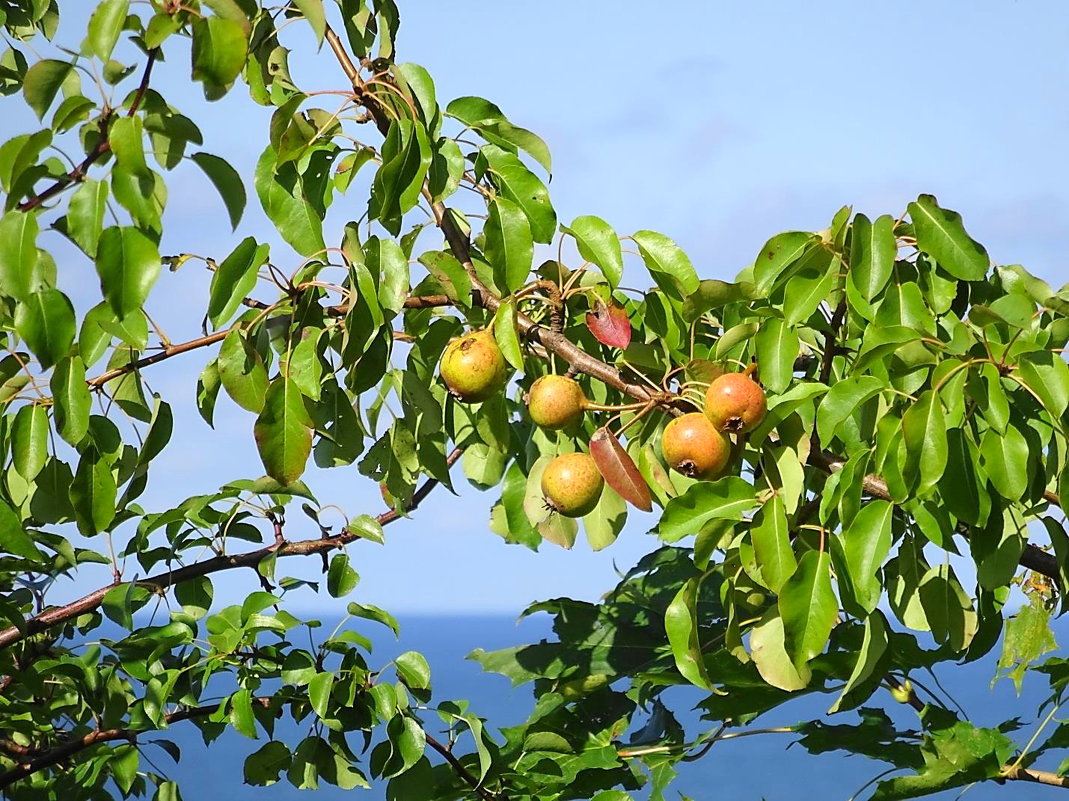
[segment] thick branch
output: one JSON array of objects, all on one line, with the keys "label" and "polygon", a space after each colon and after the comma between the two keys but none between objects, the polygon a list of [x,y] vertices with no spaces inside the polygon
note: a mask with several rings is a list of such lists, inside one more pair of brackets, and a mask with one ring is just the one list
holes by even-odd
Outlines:
[{"label": "thick branch", "polygon": [[[88,169],[111,149],[107,134],[113,116],[107,112],[101,120],[98,144],[88,153],[84,159],[64,176],[58,179],[43,191],[19,204],[17,208],[21,211],[31,210],[39,206],[68,187],[85,179]],[[147,91],[153,67],[158,57],[158,48],[152,48],[148,53],[145,69],[127,115],[132,117],[137,111]]]},{"label": "thick branch", "polygon": [[[138,585],[154,592],[161,592],[186,580],[233,569],[254,568],[262,561],[270,556],[289,556],[323,554],[359,539],[358,533],[343,533],[338,535],[278,544],[274,543],[257,550],[235,555],[221,555],[137,581]],[[59,625],[98,608],[108,592],[119,584],[112,584],[100,588],[70,603],[49,609],[24,621],[22,628],[14,626],[0,630],[0,650],[54,626]],[[392,510],[380,514],[376,519],[379,524],[384,526],[415,510],[439,483],[436,479],[428,479],[416,491],[402,513]],[[458,447],[447,458],[447,464],[452,466],[462,453]]]},{"label": "thick branch", "polygon": [[[1019,559],[1019,564],[1029,569],[1048,577],[1060,586],[1060,575],[1058,562],[1055,556],[1029,543],[1025,547]],[[815,450],[810,453],[809,463],[829,473],[836,472],[845,465],[846,460],[822,450]],[[863,478],[863,490],[871,496],[894,503],[885,481],[881,477],[870,474]],[[968,534],[967,529],[959,529],[959,533]]]},{"label": "thick branch", "polygon": [[[14,768],[0,775],[0,790],[43,769],[62,762],[75,754],[99,744],[120,740],[135,743],[138,735],[158,729],[129,729],[115,728],[104,730],[96,729],[80,737],[76,737],[50,749],[44,750],[20,746],[9,752],[24,756],[30,753],[34,755]],[[165,723],[169,724],[209,715],[217,711],[221,704],[208,705],[177,710],[164,716]],[[270,703],[268,698],[253,698],[252,703],[265,707]]]}]

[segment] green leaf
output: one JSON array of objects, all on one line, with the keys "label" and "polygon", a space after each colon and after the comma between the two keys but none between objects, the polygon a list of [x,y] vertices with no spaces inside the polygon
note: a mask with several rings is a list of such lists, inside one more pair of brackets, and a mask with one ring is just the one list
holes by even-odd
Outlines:
[{"label": "green leaf", "polygon": [[142,123],[140,118],[123,116],[115,120],[108,129],[108,142],[118,164],[134,174],[144,173],[148,169],[145,157]]},{"label": "green leaf", "polygon": [[61,87],[73,70],[73,64],[69,62],[50,59],[43,59],[33,64],[27,71],[23,80],[23,93],[27,104],[37,115],[42,120],[58,93]]},{"label": "green leaf", "polygon": [[229,715],[231,723],[235,730],[244,736],[251,739],[257,739],[256,721],[252,706],[252,695],[248,689],[242,688],[230,696],[230,711]]},{"label": "green leaf", "polygon": [[325,13],[322,0],[294,0],[294,3],[300,11],[303,17],[307,20],[313,31],[318,45],[322,44],[324,38],[326,27]]},{"label": "green leaf", "polygon": [[778,606],[783,622],[785,649],[790,656],[795,667],[799,669],[811,659],[822,652],[835,624],[838,608],[830,577],[830,559],[827,552],[808,551],[800,558],[797,570],[783,585],[778,600]]},{"label": "green leaf", "polygon": [[767,587],[775,593],[779,593],[784,583],[797,569],[797,561],[790,542],[788,521],[783,500],[776,494],[757,513],[750,528],[752,543],[759,569]]},{"label": "green leaf", "polygon": [[247,758],[244,763],[243,773],[245,782],[251,785],[268,786],[278,782],[281,772],[289,768],[291,761],[291,757],[289,749],[283,742],[271,740]]},{"label": "green leaf", "polygon": [[766,610],[761,620],[751,629],[749,644],[752,658],[762,679],[770,685],[785,691],[790,692],[804,689],[809,683],[811,676],[810,670],[806,664],[795,665],[785,649],[784,623],[777,608],[773,606]]},{"label": "green leaf", "polygon": [[947,431],[948,458],[943,477],[939,484],[940,497],[950,513],[966,523],[981,524],[986,521],[991,503],[985,480],[980,473],[980,457],[976,446],[968,433],[959,428],[952,428]]},{"label": "green leaf", "polygon": [[861,648],[856,663],[842,692],[828,711],[831,714],[853,708],[864,701],[866,697],[850,698],[851,694],[868,684],[873,677],[877,677],[883,672],[878,670],[889,647],[889,630],[886,619],[881,611],[875,610],[865,620],[864,634]]},{"label": "green leaf", "polygon": [[892,542],[892,529],[891,525],[894,508],[889,502],[881,500],[870,500],[860,510],[843,532],[843,548],[854,598],[864,611],[870,614],[875,610],[883,592],[883,585],[879,578],[879,571],[889,553]]},{"label": "green leaf", "polygon": [[404,307],[404,303],[409,294],[411,280],[408,260],[400,245],[392,239],[381,239],[372,236],[364,246],[368,268],[378,275],[378,300],[381,307],[395,314],[400,313]]},{"label": "green leaf", "polygon": [[247,341],[242,331],[236,328],[228,333],[221,346],[217,363],[219,381],[233,401],[246,410],[257,413],[263,408],[269,382],[267,371],[259,354]]},{"label": "green leaf", "polygon": [[755,285],[747,281],[728,283],[714,279],[705,279],[700,282],[696,291],[684,300],[682,312],[684,320],[688,322],[693,322],[709,311],[721,308],[732,303],[748,301],[757,298],[758,294]]},{"label": "green leaf", "polygon": [[753,279],[760,297],[767,297],[776,285],[781,275],[800,259],[810,248],[819,242],[819,238],[809,232],[793,231],[779,234],[768,241],[762,249],[754,263],[753,270]]},{"label": "green leaf", "polygon": [[542,181],[536,176],[513,154],[494,145],[486,145],[480,151],[486,160],[493,175],[494,182],[500,193],[520,207],[529,221],[534,242],[550,243],[556,230],[556,215],[550,202],[548,191]]},{"label": "green leaf", "polygon": [[70,445],[76,446],[81,442],[88,430],[91,404],[91,397],[86,381],[85,365],[79,356],[71,356],[60,361],[54,369],[50,382],[50,387],[53,397],[53,406],[57,433]]},{"label": "green leaf", "polygon": [[63,293],[53,288],[32,293],[15,307],[15,329],[38,360],[42,369],[48,369],[69,352],[74,340],[76,320],[73,305]]},{"label": "green leaf", "polygon": [[306,328],[301,331],[301,338],[293,348],[287,364],[287,375],[298,387],[303,395],[315,401],[319,401],[323,386],[323,361],[319,354],[320,343],[324,334],[324,329]]},{"label": "green leaf", "polygon": [[681,248],[673,241],[662,234],[651,231],[641,230],[632,235],[647,268],[660,289],[670,296],[682,301],[698,290],[700,282],[690,260]]},{"label": "green leaf", "polygon": [[658,528],[658,537],[667,542],[674,542],[686,536],[696,534],[707,521],[715,519],[741,520],[745,513],[759,504],[754,485],[738,477],[729,476],[713,481],[700,481],[693,484],[682,494],[670,500],[666,506]]},{"label": "green leaf", "polygon": [[793,326],[809,319],[823,302],[827,302],[831,297],[838,282],[841,265],[841,258],[823,249],[814,251],[801,268],[785,283],[782,307],[785,320]]},{"label": "green leaf", "polygon": [[518,335],[515,303],[510,300],[501,304],[495,314],[493,322],[494,337],[506,360],[513,368],[522,371],[524,367],[523,357]]},{"label": "green leaf", "polygon": [[524,285],[531,270],[533,255],[533,242],[530,225],[524,212],[518,205],[499,195],[488,204],[489,215],[484,228],[486,257],[494,269],[495,284],[506,294],[514,292]]},{"label": "green leaf", "polygon": [[84,453],[79,462],[70,491],[70,497],[79,531],[86,536],[92,536],[108,530],[116,515],[117,485],[109,463],[92,448]]},{"label": "green leaf", "polygon": [[277,153],[269,144],[260,158],[254,172],[254,184],[263,210],[286,242],[302,256],[310,256],[325,249],[321,216],[305,196],[301,177],[292,163],[277,165]]},{"label": "green leaf", "polygon": [[1050,611],[1038,596],[1033,596],[1029,605],[1023,607],[1007,621],[1003,641],[1003,647],[998,664],[999,670],[1005,672],[998,678],[1007,677],[1013,679],[1018,695],[1021,691],[1023,679],[1031,664],[1047,653],[1058,649],[1051,627]]},{"label": "green leaf", "polygon": [[984,470],[996,490],[1006,499],[1016,501],[1021,498],[1028,486],[1029,478],[1029,445],[1023,434],[1015,427],[1011,425],[1002,434],[991,428],[985,432],[980,442],[980,453]]},{"label": "green leaf", "polygon": [[915,493],[922,497],[939,482],[946,468],[948,455],[945,415],[942,402],[935,390],[927,390],[905,412],[902,419],[902,431],[907,455],[904,473],[907,477],[912,474],[920,475]]},{"label": "green leaf", "polygon": [[268,388],[262,410],[254,426],[254,435],[261,460],[268,475],[283,484],[289,484],[299,478],[304,471],[311,446],[311,431],[312,421],[305,407],[303,397],[295,383],[281,376],[272,381]]},{"label": "green leaf", "polygon": [[441,285],[444,292],[453,300],[465,307],[470,307],[472,294],[472,284],[471,279],[462,265],[451,254],[441,251],[430,251],[421,255],[418,260]]},{"label": "green leaf", "polygon": [[268,260],[269,246],[265,244],[258,245],[253,237],[246,237],[224,260],[213,273],[209,293],[208,317],[214,327],[218,328],[231,317],[255,285],[257,280],[257,270]]},{"label": "green leaf", "polygon": [[108,182],[91,179],[87,179],[71,194],[66,217],[66,233],[90,258],[95,258],[102,230],[109,191]]},{"label": "green leaf", "polygon": [[817,410],[816,422],[819,440],[826,445],[832,442],[841,425],[852,416],[861,404],[878,394],[884,389],[884,382],[875,376],[863,375],[849,377],[834,383],[822,400]]},{"label": "green leaf", "polygon": [[236,21],[218,16],[196,18],[192,26],[193,42],[191,52],[192,80],[202,82],[205,98],[211,102],[224,96],[245,65],[248,45],[247,34],[242,25]]},{"label": "green leaf", "polygon": [[400,120],[393,122],[381,151],[383,162],[374,178],[368,208],[368,216],[379,221],[387,231],[396,236],[400,233],[403,215],[415,207],[433,157],[425,128],[408,120]]},{"label": "green leaf", "polygon": [[246,203],[246,193],[242,177],[230,163],[219,157],[203,152],[191,154],[190,159],[202,170],[214,186],[222,199],[227,210],[232,229],[236,228],[241,219]]},{"label": "green leaf", "polygon": [[431,686],[431,670],[426,658],[420,653],[413,651],[407,651],[394,658],[394,665],[398,676],[407,687],[416,690],[429,690]]},{"label": "green leaf", "polygon": [[623,260],[621,243],[614,229],[602,219],[594,216],[581,216],[574,219],[570,226],[562,226],[560,231],[571,235],[575,239],[580,256],[585,260],[594,264],[600,268],[611,288],[616,289],[623,275]]},{"label": "green leaf", "polygon": [[349,565],[349,556],[345,553],[339,553],[332,556],[327,574],[327,588],[330,595],[336,598],[346,596],[355,588],[359,581],[358,573]]},{"label": "green leaf", "polygon": [[108,62],[121,33],[129,10],[130,0],[102,0],[97,6],[89,21],[87,42],[91,53],[95,55],[103,62]]},{"label": "green leaf", "polygon": [[678,591],[665,612],[665,628],[677,669],[690,683],[707,690],[711,690],[712,686],[703,658],[697,616],[697,599],[701,584],[701,577],[695,577],[688,580]]},{"label": "green leaf", "polygon": [[10,211],[0,219],[0,294],[20,300],[24,298],[35,288],[32,284],[39,256],[36,241],[39,231],[37,216],[33,213]]},{"label": "green leaf", "polygon": [[788,323],[779,317],[771,317],[763,322],[755,338],[756,355],[762,383],[774,393],[782,392],[792,383],[794,376],[794,363],[800,348],[799,337]]},{"label": "green leaf", "polygon": [[37,404],[26,404],[16,413],[11,429],[11,445],[14,466],[20,476],[29,481],[35,479],[47,461],[49,453],[49,436],[50,430],[47,406]]},{"label": "green leaf", "polygon": [[940,266],[954,277],[965,281],[975,281],[983,279],[989,268],[990,260],[986,250],[966,233],[960,215],[956,212],[939,207],[936,197],[923,193],[917,200],[908,204],[908,212],[912,221],[918,249],[930,255]]},{"label": "green leaf", "polygon": [[[1040,351],[1027,354],[1021,358],[1017,366],[1016,377],[1039,398],[1044,408],[1055,421],[1059,420],[1069,406],[1069,366],[1060,355],[1044,351]],[[984,365],[994,370],[993,365]]]},{"label": "green leaf", "polygon": [[320,718],[326,719],[330,718],[330,697],[335,678],[333,673],[327,672],[320,672],[308,683],[308,698],[313,709]]},{"label": "green leaf", "polygon": [[36,547],[33,541],[24,528],[15,511],[2,500],[0,500],[0,549],[4,552],[25,558],[35,562],[45,562],[45,557]]},{"label": "green leaf", "polygon": [[548,173],[552,172],[551,156],[547,145],[540,137],[528,130],[514,125],[508,121],[503,113],[495,104],[478,97],[460,97],[449,103],[446,113],[459,120],[480,133],[487,141],[514,152],[516,148],[522,149],[532,156]]},{"label": "green leaf", "polygon": [[141,309],[160,273],[161,261],[157,245],[136,227],[110,227],[102,232],[96,257],[96,265],[103,295],[117,316],[121,318]]},{"label": "green leaf", "polygon": [[850,243],[850,268],[847,279],[866,301],[871,301],[883,290],[891,276],[897,251],[897,245],[894,233],[894,220],[888,215],[882,215],[872,223],[864,214],[857,214],[853,222]]}]

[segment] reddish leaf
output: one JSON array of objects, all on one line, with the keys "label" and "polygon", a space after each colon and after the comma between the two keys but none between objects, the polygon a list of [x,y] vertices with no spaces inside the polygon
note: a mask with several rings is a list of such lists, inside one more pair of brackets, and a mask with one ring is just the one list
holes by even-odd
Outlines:
[{"label": "reddish leaf", "polygon": [[606,345],[623,349],[627,348],[631,340],[631,325],[624,308],[611,299],[608,304],[598,297],[594,302],[593,311],[586,313],[586,323],[589,329],[600,342]]},{"label": "reddish leaf", "polygon": [[590,454],[608,485],[622,497],[636,507],[644,511],[649,511],[653,508],[650,491],[633,460],[622,447],[615,436],[606,427],[597,429],[590,442]]}]

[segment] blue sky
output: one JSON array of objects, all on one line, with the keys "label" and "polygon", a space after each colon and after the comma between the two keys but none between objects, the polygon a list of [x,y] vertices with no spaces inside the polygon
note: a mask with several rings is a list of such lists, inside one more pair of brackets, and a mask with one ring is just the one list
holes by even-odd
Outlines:
[{"label": "blue sky", "polygon": [[[915,195],[927,191],[963,214],[967,227],[1001,263],[1021,263],[1057,287],[1069,280],[1069,120],[1068,9],[1056,2],[748,3],[452,2],[403,2],[399,60],[422,63],[436,79],[439,100],[477,94],[498,103],[514,122],[542,134],[554,154],[552,197],[562,223],[584,213],[602,216],[622,234],[648,228],[668,234],[687,250],[702,277],[731,278],[749,262],[767,238],[783,229],[822,229],[842,204],[870,214],[899,213]],[[458,499],[441,490],[409,520],[388,527],[386,547],[358,543],[350,552],[363,580],[352,597],[399,612],[518,611],[530,601],[562,595],[594,599],[614,584],[614,567],[625,569],[658,543],[644,533],[650,519],[639,514],[614,546],[595,555],[582,543],[568,553],[548,544],[539,554],[502,543],[485,525],[494,494],[465,489]],[[187,55],[178,51],[155,74],[155,86],[204,129],[206,151],[226,157],[250,177],[248,212],[237,232],[230,232],[221,203],[193,165],[180,167],[171,178],[164,251],[224,256],[247,234],[277,243],[251,188],[251,168],[266,143],[267,109],[252,106],[243,87],[209,107],[189,81]],[[193,385],[209,354],[200,350],[151,369],[146,378],[175,406],[176,436],[153,470],[154,486],[143,502],[152,509],[259,472],[249,415],[221,397],[212,433],[192,409]],[[207,297],[207,277],[188,264],[176,276],[165,272],[152,313],[175,342],[197,336]],[[382,511],[377,488],[350,468],[306,475],[323,503],[339,503],[351,514]],[[343,88],[344,79],[327,51],[313,59],[291,62],[299,82],[317,88]],[[84,273],[87,299],[94,290],[91,265],[72,253],[61,264],[61,283],[66,289]],[[237,597],[253,585],[246,576],[218,577],[219,595]],[[313,575],[319,560],[288,559],[279,573]],[[32,124],[6,100],[8,137]],[[315,534],[295,509],[288,534],[295,539]],[[300,262],[279,243],[273,249],[273,261],[293,269]],[[328,611],[345,603],[308,595],[298,603]],[[77,592],[107,580],[95,573],[60,591]],[[292,48],[313,44],[310,37],[293,30]]]}]

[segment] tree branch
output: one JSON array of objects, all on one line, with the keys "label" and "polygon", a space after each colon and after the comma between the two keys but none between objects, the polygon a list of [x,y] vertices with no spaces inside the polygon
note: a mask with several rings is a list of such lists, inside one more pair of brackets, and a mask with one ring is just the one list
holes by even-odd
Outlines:
[{"label": "tree branch", "polygon": [[483,801],[495,801],[498,797],[497,795],[481,785],[480,781],[472,774],[464,766],[453,754],[451,750],[428,733],[426,737],[426,743],[442,756],[449,764],[461,779],[467,783]]},{"label": "tree branch", "polygon": [[[16,782],[53,765],[63,762],[75,754],[99,744],[119,740],[135,743],[139,735],[160,729],[114,729],[96,729],[82,736],[73,738],[55,747],[44,750],[32,747],[17,746],[9,751],[15,757],[32,755],[32,757],[22,762],[16,767],[0,775],[0,790]],[[164,715],[164,721],[169,725],[173,723],[209,715],[217,711],[221,705],[217,703],[203,706],[181,709]],[[269,698],[252,698],[252,703],[267,708],[270,703]]]},{"label": "tree branch", "polygon": [[[79,164],[40,193],[24,201],[17,206],[18,211],[29,211],[39,206],[68,187],[85,179],[88,169],[111,149],[108,134],[113,115],[106,111],[99,124],[100,131],[97,144]],[[131,103],[127,116],[132,117],[137,111],[147,91],[153,67],[158,57],[158,48],[149,49],[145,68],[138,88]]]},{"label": "tree branch", "polygon": [[[171,570],[137,581],[137,585],[155,592],[161,592],[186,580],[233,569],[254,568],[262,561],[272,555],[280,557],[326,553],[361,538],[358,533],[343,533],[338,535],[268,545],[257,550],[235,555],[222,555]],[[24,621],[21,627],[13,626],[0,630],[0,649],[6,648],[36,634],[98,608],[109,591],[120,584],[114,583],[98,589],[70,603],[49,609]],[[379,514],[376,519],[379,524],[385,526],[414,511],[439,483],[436,479],[428,479],[416,491],[402,513],[392,510]],[[457,448],[447,456],[447,465],[452,466],[460,456],[462,450]]]},{"label": "tree branch", "polygon": [[[1058,561],[1054,555],[1042,550],[1028,542],[1018,561],[1020,565],[1050,578],[1060,587],[1060,574]],[[823,450],[811,450],[808,463],[830,474],[839,471],[845,464],[846,460]],[[863,490],[870,496],[895,503],[889,492],[885,479],[870,473],[863,478]],[[960,526],[957,532],[968,536],[968,529]],[[1068,588],[1062,587],[1063,592]]]}]

